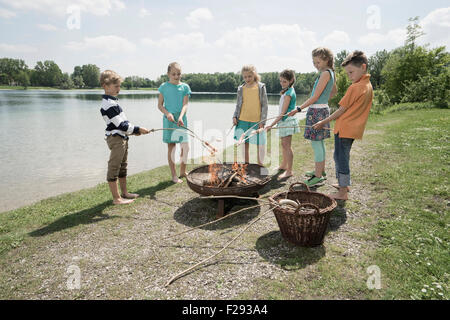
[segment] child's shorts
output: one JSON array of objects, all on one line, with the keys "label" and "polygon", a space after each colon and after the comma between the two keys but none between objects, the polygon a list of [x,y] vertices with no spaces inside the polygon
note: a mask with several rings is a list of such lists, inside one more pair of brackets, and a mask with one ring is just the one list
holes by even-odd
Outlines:
[{"label": "child's shorts", "polygon": [[[173,113],[174,118],[175,122],[170,122],[164,114],[163,119],[163,128],[178,129],[176,130],[163,130],[163,142],[166,143],[181,143],[188,142],[188,139],[187,130],[178,126],[177,124],[180,114],[181,113]],[[183,116],[183,121],[186,128],[188,126],[187,119],[186,115]]]},{"label": "child's shorts", "polygon": [[[307,139],[316,141],[325,139],[330,138],[330,127],[329,123],[325,125],[323,130],[316,130],[310,127],[322,120],[326,119],[330,114],[330,110],[328,105],[311,105],[308,110],[306,116],[306,126],[304,134],[304,138]],[[324,129],[327,128],[328,130]]]},{"label": "child's shorts", "polygon": [[277,127],[281,129],[277,130],[279,131],[279,137],[281,138],[289,136],[291,136],[296,133],[300,132],[297,121],[295,117],[287,117],[285,121],[281,120],[277,123]]},{"label": "child's shorts", "polygon": [[118,135],[111,135],[106,138],[107,144],[110,150],[110,157],[108,162],[107,179],[108,182],[113,182],[117,180],[117,178],[122,178],[127,176],[127,166],[128,144],[128,140]]},{"label": "child's shorts", "polygon": [[[259,125],[255,125],[258,123],[256,122],[251,122],[240,120],[238,120],[238,123],[235,129],[234,135],[234,139],[238,141],[245,132],[247,132],[246,136],[245,134],[245,138],[246,138],[251,135],[252,132],[259,129]],[[245,141],[245,143],[248,143],[258,145],[265,145],[266,143],[266,133],[264,130],[264,132],[254,135]],[[248,129],[253,128],[250,130]]]}]

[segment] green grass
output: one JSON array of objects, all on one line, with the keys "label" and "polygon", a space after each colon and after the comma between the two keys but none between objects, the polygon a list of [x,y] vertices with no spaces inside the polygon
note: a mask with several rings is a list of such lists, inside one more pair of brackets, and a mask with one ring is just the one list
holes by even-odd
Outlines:
[{"label": "green grass", "polygon": [[[355,190],[349,195],[354,199],[346,203],[346,213],[338,210],[333,214],[333,219],[346,221],[343,225],[328,233],[324,246],[313,248],[299,248],[283,241],[278,230],[267,231],[265,222],[256,225],[239,240],[243,248],[254,248],[265,263],[289,274],[284,280],[267,276],[254,278],[255,286],[241,292],[238,296],[229,298],[250,299],[449,299],[448,290],[450,269],[448,225],[449,191],[449,134],[450,114],[448,109],[423,109],[401,111],[370,116],[364,140],[355,144],[352,150],[351,169]],[[88,229],[96,228],[112,239],[120,239],[128,236],[137,215],[149,205],[159,213],[151,218],[153,229],[161,222],[180,230],[178,221],[173,221],[176,209],[180,218],[183,213],[181,207],[174,209],[171,204],[181,206],[187,196],[180,191],[189,189],[186,185],[173,185],[168,180],[168,167],[163,167],[129,177],[129,189],[142,195],[132,205],[121,207],[111,206],[111,198],[106,182],[96,187],[47,199],[26,207],[0,214],[0,265],[4,266],[23,258],[29,259],[46,244],[66,238],[77,238]],[[251,220],[255,215],[250,212],[248,216],[226,220],[214,228],[202,230],[198,239],[183,240],[183,244],[194,247],[203,244],[205,230],[219,234],[210,245],[221,246],[220,235],[225,230],[233,230]],[[299,174],[312,168],[312,149],[299,134],[293,141],[295,158],[294,171]],[[373,265],[380,267],[382,289],[369,291],[366,284],[367,267]],[[23,280],[14,287],[32,295],[39,293],[40,283],[30,274],[23,274]],[[199,224],[205,212],[194,212],[197,205],[214,214],[210,202],[193,202],[184,210],[194,209],[188,214],[193,224]],[[126,264],[139,259],[141,247],[131,242],[130,247],[117,256]],[[166,251],[164,258],[175,257],[174,264],[167,266],[174,272],[187,267],[174,251]],[[330,138],[327,142],[329,175],[331,180],[333,142]],[[8,288],[4,297],[16,297],[9,283],[0,281],[0,288]],[[90,291],[75,292],[72,298],[90,298]],[[219,274],[214,287],[219,290],[227,283]],[[234,260],[245,259],[245,253],[234,252]],[[112,293],[114,286],[109,286],[111,296],[124,297],[118,286],[116,296]],[[269,193],[286,190],[286,186],[279,185]],[[225,264],[219,267],[226,274],[231,267]],[[161,291],[155,295],[162,300],[168,297]],[[203,248],[193,254],[204,257]],[[183,298],[183,291],[175,293],[177,297]]]},{"label": "green grass", "polygon": [[428,111],[405,111],[378,118],[377,119],[381,125],[383,120],[396,120],[371,147],[370,154],[375,157],[381,155],[374,163],[373,174],[367,176],[367,183],[377,185],[380,190],[375,199],[383,202],[379,220],[371,231],[371,235],[376,238],[380,248],[371,254],[375,262],[384,272],[385,281],[390,284],[382,298],[391,299],[395,298],[418,299],[426,298],[441,299],[448,299],[449,267],[449,210],[449,129],[450,119],[448,110],[433,109]]}]

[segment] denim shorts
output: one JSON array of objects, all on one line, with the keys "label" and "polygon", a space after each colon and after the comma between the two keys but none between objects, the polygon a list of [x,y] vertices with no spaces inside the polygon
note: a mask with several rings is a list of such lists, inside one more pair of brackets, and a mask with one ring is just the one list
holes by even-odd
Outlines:
[{"label": "denim shorts", "polygon": [[336,172],[336,176],[338,183],[340,187],[346,187],[351,185],[350,172],[350,152],[354,139],[350,138],[340,138],[339,134],[335,134],[335,142],[334,157]]}]

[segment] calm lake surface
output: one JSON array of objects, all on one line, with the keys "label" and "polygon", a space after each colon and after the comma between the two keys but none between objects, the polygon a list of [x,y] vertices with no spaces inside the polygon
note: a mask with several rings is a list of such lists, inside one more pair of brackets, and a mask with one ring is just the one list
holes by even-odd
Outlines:
[{"label": "calm lake surface", "polygon": [[[102,91],[16,90],[0,90],[0,135],[2,139],[0,146],[0,161],[2,168],[2,178],[0,182],[0,212],[17,208],[48,197],[93,186],[106,181],[106,173],[109,150],[104,139],[105,123],[99,111]],[[225,137],[232,124],[232,118],[235,108],[236,94],[212,94],[192,93],[187,113],[188,127],[201,137],[220,149],[233,144],[233,132]],[[128,173],[130,175],[167,164],[167,146],[162,141],[162,131],[143,136],[130,137]],[[162,114],[157,108],[157,91],[120,91],[119,102],[131,123],[151,129],[162,128]],[[199,142],[194,139],[191,142],[190,158],[202,157],[204,151]],[[269,117],[277,116],[279,95],[270,95],[269,100]],[[307,98],[300,95],[297,99],[297,106]]]}]

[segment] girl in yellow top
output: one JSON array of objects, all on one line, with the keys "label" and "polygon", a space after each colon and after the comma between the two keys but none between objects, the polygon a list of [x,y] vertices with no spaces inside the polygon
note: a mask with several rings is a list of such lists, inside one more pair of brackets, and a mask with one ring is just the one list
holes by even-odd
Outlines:
[{"label": "girl in yellow top", "polygon": [[[234,137],[235,140],[239,140],[244,132],[249,131],[245,137],[246,138],[253,130],[248,129],[253,128],[255,130],[264,128],[267,117],[268,103],[266,88],[265,84],[260,82],[261,79],[254,66],[251,65],[247,65],[243,67],[241,72],[244,79],[245,83],[238,88],[237,93],[237,104],[233,118],[233,122],[236,127]],[[266,140],[266,133],[264,131],[249,138],[245,144],[245,162],[249,164],[249,143],[257,145],[258,149],[257,158],[258,164],[263,165]],[[261,122],[258,126],[254,126],[260,122]]]}]

